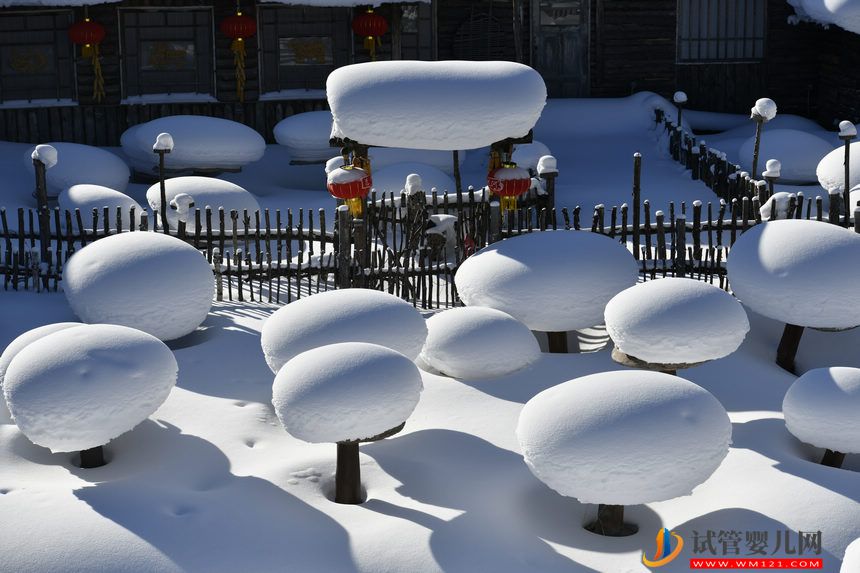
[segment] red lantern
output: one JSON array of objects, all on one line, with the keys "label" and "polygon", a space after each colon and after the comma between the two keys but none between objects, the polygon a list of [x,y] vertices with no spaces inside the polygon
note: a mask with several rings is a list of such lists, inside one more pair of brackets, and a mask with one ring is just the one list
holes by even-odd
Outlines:
[{"label": "red lantern", "polygon": [[512,210],[516,210],[517,201],[517,197],[527,192],[531,186],[531,178],[528,171],[519,167],[514,162],[505,162],[499,167],[491,171],[488,176],[488,187],[490,192],[500,197],[502,209],[506,211]]},{"label": "red lantern", "polygon": [[372,179],[370,174],[363,169],[350,165],[345,165],[330,172],[327,178],[327,187],[331,195],[338,199],[344,199],[354,217],[360,217],[362,213],[364,202],[372,186]]},{"label": "red lantern", "polygon": [[365,12],[356,16],[352,23],[352,27],[355,34],[364,38],[364,47],[369,50],[371,59],[375,61],[375,52],[377,44],[381,46],[381,36],[387,32],[388,28],[388,23],[384,17],[375,13],[372,8],[368,8]]},{"label": "red lantern", "polygon": [[246,55],[244,39],[255,35],[257,30],[256,21],[251,17],[244,15],[238,10],[235,14],[224,19],[220,24],[220,29],[223,34],[232,39],[231,46],[231,50],[234,55],[234,61],[236,81],[236,92],[237,98],[240,102],[244,102],[244,87],[246,79],[245,66],[245,57]]},{"label": "red lantern", "polygon": [[71,25],[68,31],[69,38],[74,44],[82,46],[82,56],[87,57],[92,57],[92,46],[100,43],[104,38],[106,33],[105,29],[101,24],[92,21],[88,18],[84,18],[86,20],[77,22]]}]

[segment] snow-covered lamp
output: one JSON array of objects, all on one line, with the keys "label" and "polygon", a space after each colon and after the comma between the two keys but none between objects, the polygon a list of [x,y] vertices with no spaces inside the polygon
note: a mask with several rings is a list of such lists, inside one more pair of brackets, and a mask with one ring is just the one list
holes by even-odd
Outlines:
[{"label": "snow-covered lamp", "polygon": [[160,191],[160,216],[162,229],[165,234],[169,233],[169,225],[167,215],[167,203],[165,181],[165,154],[171,153],[174,147],[174,141],[172,135],[165,132],[158,134],[152,148],[154,153],[158,154],[158,167]]},{"label": "snow-covered lamp", "polygon": [[673,102],[675,103],[677,111],[677,123],[679,127],[683,128],[682,117],[683,109],[688,101],[688,97],[686,93],[682,91],[676,91],[673,95]]},{"label": "snow-covered lamp", "polygon": [[762,98],[757,100],[751,110],[751,114],[750,118],[756,123],[756,129],[752,171],[754,177],[757,172],[760,146],[763,124],[775,118],[777,114],[777,107],[774,101],[768,98]]}]

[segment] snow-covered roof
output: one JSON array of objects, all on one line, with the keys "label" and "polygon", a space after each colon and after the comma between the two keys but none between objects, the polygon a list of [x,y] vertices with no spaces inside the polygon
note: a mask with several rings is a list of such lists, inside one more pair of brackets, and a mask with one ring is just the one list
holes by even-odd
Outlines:
[{"label": "snow-covered roof", "polygon": [[793,6],[798,17],[803,20],[813,21],[825,25],[835,25],[848,31],[860,34],[860,3],[855,0],[786,0]]}]

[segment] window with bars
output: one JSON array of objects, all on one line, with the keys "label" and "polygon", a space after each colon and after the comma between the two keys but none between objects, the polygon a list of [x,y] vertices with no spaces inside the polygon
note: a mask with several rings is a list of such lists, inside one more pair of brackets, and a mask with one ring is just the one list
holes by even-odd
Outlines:
[{"label": "window with bars", "polygon": [[75,100],[74,65],[73,47],[66,34],[74,16],[70,10],[59,11],[25,12],[18,13],[12,12],[0,15],[0,101]]},{"label": "window with bars", "polygon": [[679,0],[678,13],[678,61],[683,63],[712,62],[753,61],[761,60],[764,55],[766,28],[766,0]]}]

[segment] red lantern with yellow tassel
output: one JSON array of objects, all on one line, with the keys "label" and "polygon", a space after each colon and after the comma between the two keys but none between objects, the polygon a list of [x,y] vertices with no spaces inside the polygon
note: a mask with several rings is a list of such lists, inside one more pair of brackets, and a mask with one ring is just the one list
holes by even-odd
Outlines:
[{"label": "red lantern with yellow tassel", "polygon": [[488,187],[491,193],[500,197],[502,210],[507,211],[516,210],[517,204],[517,198],[528,191],[531,186],[531,178],[529,172],[521,167],[517,167],[516,163],[512,162],[504,162],[501,166],[491,171],[488,176]]},{"label": "red lantern with yellow tassel", "polygon": [[329,173],[327,179],[327,188],[332,196],[345,201],[354,217],[361,217],[365,200],[372,186],[372,179],[370,173],[362,168],[351,165],[345,165]]},{"label": "red lantern with yellow tassel", "polygon": [[376,49],[377,45],[381,46],[381,36],[385,34],[388,30],[388,23],[384,17],[375,13],[371,6],[365,12],[360,14],[353,20],[352,27],[355,34],[364,38],[364,46],[370,53],[371,60],[375,61],[376,57]]},{"label": "red lantern with yellow tassel", "polygon": [[246,78],[245,69],[245,59],[246,53],[244,40],[255,35],[257,30],[256,21],[252,18],[243,14],[237,5],[237,13],[226,18],[221,22],[220,27],[221,32],[226,36],[232,39],[231,50],[234,54],[234,58],[236,81],[236,91],[237,97],[240,102],[244,102],[244,87]]},{"label": "red lantern with yellow tassel", "polygon": [[104,89],[104,81],[101,68],[99,54],[99,45],[104,38],[106,34],[105,28],[99,23],[91,21],[86,15],[83,21],[76,22],[69,27],[68,34],[71,41],[75,44],[81,46],[81,53],[82,57],[90,59],[92,63],[94,75],[93,90],[93,99],[98,102],[102,100],[105,94]]}]

